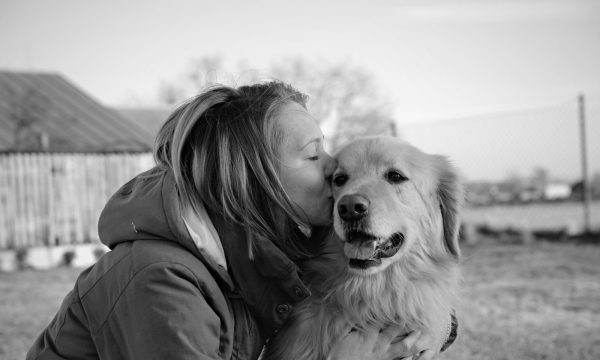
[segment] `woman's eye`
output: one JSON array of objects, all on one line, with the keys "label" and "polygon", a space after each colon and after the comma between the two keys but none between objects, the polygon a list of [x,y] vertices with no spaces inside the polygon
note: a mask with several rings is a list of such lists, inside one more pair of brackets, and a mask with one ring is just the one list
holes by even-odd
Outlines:
[{"label": "woman's eye", "polygon": [[317,155],[314,156],[310,157],[309,156],[308,160],[315,161],[319,160],[321,158]]},{"label": "woman's eye", "polygon": [[398,171],[392,170],[393,171],[389,171],[386,175],[387,180],[391,183],[397,183],[395,184],[401,183],[408,180],[408,178]]},{"label": "woman's eye", "polygon": [[334,176],[333,181],[334,185],[337,186],[342,186],[347,182],[348,178],[348,176],[340,174],[341,175],[338,175]]}]

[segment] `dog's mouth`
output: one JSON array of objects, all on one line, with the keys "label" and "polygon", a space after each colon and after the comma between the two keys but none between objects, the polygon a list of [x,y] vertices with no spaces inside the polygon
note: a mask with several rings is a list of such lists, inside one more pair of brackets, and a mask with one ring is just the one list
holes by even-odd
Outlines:
[{"label": "dog's mouth", "polygon": [[[393,234],[383,241],[376,237],[370,234],[358,231],[354,231],[347,234],[347,240],[349,244],[356,244],[358,256],[353,257],[349,255],[349,265],[351,268],[362,269],[366,269],[370,267],[381,265],[382,259],[392,257],[399,251],[403,244],[405,237],[403,233],[399,232]],[[365,246],[363,244],[369,244],[374,241],[375,246]],[[361,247],[366,248],[370,248],[371,250],[361,250]],[[365,254],[365,251],[369,251],[369,255]]]}]

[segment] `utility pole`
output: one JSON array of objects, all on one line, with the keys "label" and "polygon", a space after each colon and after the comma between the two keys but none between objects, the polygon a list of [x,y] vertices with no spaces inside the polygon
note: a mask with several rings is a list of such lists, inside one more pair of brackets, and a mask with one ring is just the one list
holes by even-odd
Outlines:
[{"label": "utility pole", "polygon": [[579,110],[580,133],[581,149],[582,179],[583,202],[584,210],[584,225],[585,233],[588,234],[591,232],[590,221],[591,191],[591,189],[588,178],[587,155],[585,113],[585,98],[583,93],[578,96]]}]

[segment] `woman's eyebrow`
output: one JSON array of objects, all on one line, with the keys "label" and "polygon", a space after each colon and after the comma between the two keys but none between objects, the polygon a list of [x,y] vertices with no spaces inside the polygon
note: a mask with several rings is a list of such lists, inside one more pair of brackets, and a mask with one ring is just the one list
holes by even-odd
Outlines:
[{"label": "woman's eyebrow", "polygon": [[313,143],[318,143],[322,141],[322,137],[313,137],[315,138],[311,138],[307,143],[300,147],[300,150],[302,150],[308,146]]}]

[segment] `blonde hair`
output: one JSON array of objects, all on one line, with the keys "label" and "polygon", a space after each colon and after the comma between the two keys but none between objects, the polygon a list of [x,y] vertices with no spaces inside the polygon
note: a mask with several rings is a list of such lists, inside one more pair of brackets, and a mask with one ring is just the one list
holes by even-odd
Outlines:
[{"label": "blonde hair", "polygon": [[275,81],[236,88],[224,86],[212,87],[178,107],[169,117],[158,133],[155,143],[154,154],[158,167],[172,169],[181,205],[196,210],[204,205],[209,211],[245,227],[250,256],[256,241],[271,240],[292,259],[305,255],[307,251],[300,236],[292,228],[307,225],[295,211],[279,179],[278,152],[284,136],[276,124],[275,117],[283,104],[294,102],[306,107],[307,97],[289,85]]}]

